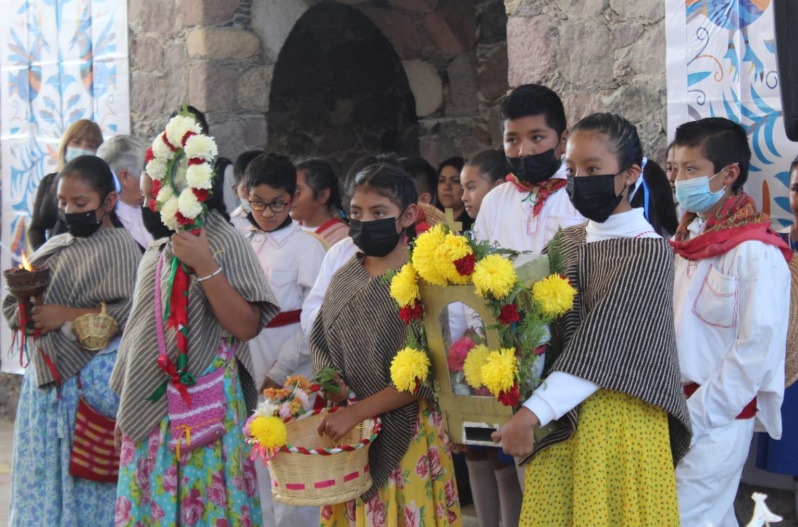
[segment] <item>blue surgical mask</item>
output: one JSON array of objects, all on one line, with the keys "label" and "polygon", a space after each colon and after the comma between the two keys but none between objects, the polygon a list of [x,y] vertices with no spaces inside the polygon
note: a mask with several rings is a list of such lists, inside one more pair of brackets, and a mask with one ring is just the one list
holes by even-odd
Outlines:
[{"label": "blue surgical mask", "polygon": [[684,211],[695,213],[703,213],[718,203],[725,193],[725,186],[716,192],[712,192],[710,188],[710,180],[714,178],[724,171],[726,167],[724,169],[710,177],[708,176],[703,176],[687,180],[677,180],[675,183],[675,195],[676,201]]},{"label": "blue surgical mask", "polygon": [[78,157],[85,155],[95,155],[96,151],[84,149],[73,147],[68,146],[65,153],[65,160],[67,163],[73,160]]}]

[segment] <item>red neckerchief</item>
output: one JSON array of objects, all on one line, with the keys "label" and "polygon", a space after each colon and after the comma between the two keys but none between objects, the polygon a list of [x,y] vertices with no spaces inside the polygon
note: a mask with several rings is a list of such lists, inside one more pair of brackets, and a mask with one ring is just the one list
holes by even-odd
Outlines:
[{"label": "red neckerchief", "polygon": [[321,235],[325,231],[334,225],[338,223],[345,223],[337,217],[332,217],[317,228],[315,230],[315,234]]},{"label": "red neckerchief", "polygon": [[730,196],[721,208],[708,217],[703,233],[689,240],[688,227],[696,217],[696,213],[688,213],[684,215],[671,244],[677,254],[689,260],[700,260],[724,254],[745,241],[760,241],[778,248],[788,262],[793,255],[785,242],[770,227],[770,217],[766,214],[757,212],[754,200],[742,191]]},{"label": "red neckerchief", "polygon": [[567,185],[567,180],[560,178],[551,178],[538,184],[532,184],[522,181],[513,174],[508,174],[505,180],[512,184],[519,192],[534,193],[538,196],[532,211],[533,216],[538,215],[547,199],[554,193]]}]

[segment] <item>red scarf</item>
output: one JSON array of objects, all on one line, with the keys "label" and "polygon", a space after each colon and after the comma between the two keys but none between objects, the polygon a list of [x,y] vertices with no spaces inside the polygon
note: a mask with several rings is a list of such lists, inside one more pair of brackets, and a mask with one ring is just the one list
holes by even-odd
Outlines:
[{"label": "red scarf", "polygon": [[538,215],[542,209],[547,199],[556,192],[567,185],[567,180],[560,178],[551,178],[538,184],[532,184],[522,181],[513,174],[508,174],[506,180],[512,184],[519,192],[532,193],[536,193],[537,199],[532,211],[533,216]]},{"label": "red scarf", "polygon": [[759,241],[778,248],[789,263],[792,253],[787,245],[770,227],[770,217],[766,214],[757,212],[753,198],[742,192],[730,196],[721,208],[708,217],[703,233],[689,240],[688,227],[696,217],[696,213],[686,213],[682,220],[671,244],[677,254],[689,260],[700,260],[724,254],[745,241]]}]

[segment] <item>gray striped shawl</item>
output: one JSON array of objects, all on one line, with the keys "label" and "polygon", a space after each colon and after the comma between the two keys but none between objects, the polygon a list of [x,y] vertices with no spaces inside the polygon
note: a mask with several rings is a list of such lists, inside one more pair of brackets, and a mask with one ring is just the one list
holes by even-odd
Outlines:
[{"label": "gray striped shawl", "polygon": [[[389,284],[380,277],[373,277],[363,268],[359,253],[340,268],[333,277],[310,335],[314,372],[329,366],[341,372],[347,384],[361,401],[391,386],[390,367],[392,359],[404,343],[406,327],[399,317],[395,304],[389,293]],[[414,434],[419,407],[416,402],[381,415],[383,431],[369,449],[369,461],[373,484],[370,490],[361,497],[366,500],[379,490],[406,453]],[[433,401],[433,394],[423,387],[420,396]]]},{"label": "gray striped shawl", "polygon": [[[109,385],[121,398],[117,420],[122,430],[137,442],[141,442],[167,414],[166,396],[155,402],[146,400],[168,376],[157,366],[158,350],[155,330],[154,291],[156,265],[162,249],[166,255],[162,277],[164,303],[168,294],[166,286],[172,253],[170,244],[166,238],[151,243],[142,258],[128,328],[123,336],[116,364]],[[265,274],[250,246],[242,235],[214,211],[208,217],[205,229],[212,251],[226,278],[245,300],[258,305],[261,313],[261,327],[280,311],[266,281]],[[214,360],[221,340],[226,333],[216,319],[200,284],[192,277],[189,289],[189,319],[188,354],[189,370],[198,377]],[[248,346],[245,342],[236,349],[236,356],[242,367],[238,369],[248,408],[253,409],[257,400],[257,388],[252,378],[252,364]],[[176,356],[176,332],[166,327],[166,346],[169,357],[174,360]]]},{"label": "gray striped shawl", "polygon": [[[561,371],[593,382],[604,388],[626,393],[668,412],[672,455],[675,463],[683,457],[689,447],[692,432],[689,416],[680,378],[673,320],[673,254],[666,240],[655,238],[636,239],[624,238],[586,243],[585,225],[565,229],[562,234],[562,252],[569,280],[578,290],[573,309],[567,314],[559,328],[563,331],[563,349],[552,365],[551,371]],[[536,446],[536,452],[572,436],[578,424],[578,407],[556,423],[555,431]]]},{"label": "gray striped shawl", "polygon": [[[120,228],[105,228],[86,238],[76,238],[69,234],[56,235],[31,256],[31,263],[40,266],[45,265],[50,268],[51,282],[43,297],[44,304],[60,305],[75,308],[94,308],[104,301],[107,306],[107,313],[117,321],[120,331],[124,329],[130,312],[137,268],[141,257],[140,249],[127,230]],[[31,359],[34,365],[39,387],[47,387],[57,380],[47,366],[38,347],[53,361],[63,382],[74,376],[94,357],[96,353],[84,350],[77,340],[68,339],[63,331],[54,331],[41,336],[35,346],[29,346]],[[3,300],[3,313],[12,328],[18,325],[17,300],[9,293]]]}]

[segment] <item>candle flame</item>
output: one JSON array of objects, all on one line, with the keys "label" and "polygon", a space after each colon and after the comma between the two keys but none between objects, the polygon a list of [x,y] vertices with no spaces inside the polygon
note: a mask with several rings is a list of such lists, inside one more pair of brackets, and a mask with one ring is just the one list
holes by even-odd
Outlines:
[{"label": "candle flame", "polygon": [[24,269],[28,271],[33,271],[33,268],[30,263],[25,254],[23,250],[20,255],[21,259],[21,264],[19,265],[20,269]]}]

